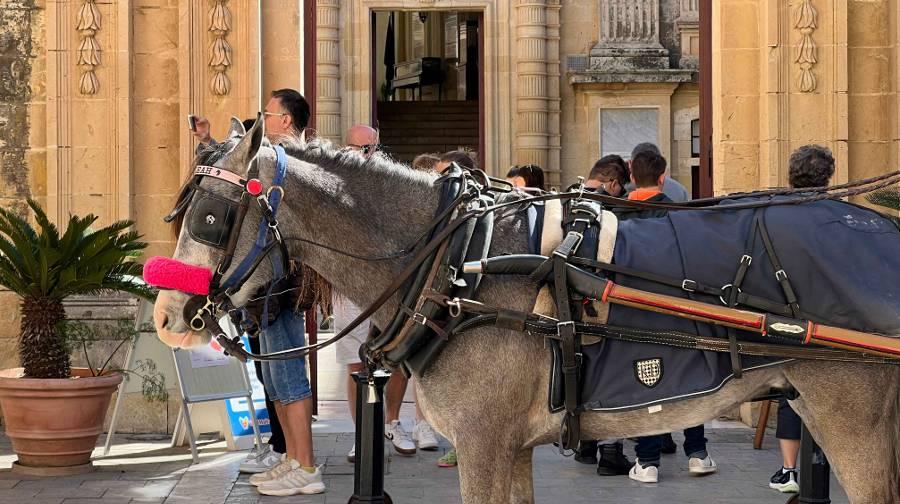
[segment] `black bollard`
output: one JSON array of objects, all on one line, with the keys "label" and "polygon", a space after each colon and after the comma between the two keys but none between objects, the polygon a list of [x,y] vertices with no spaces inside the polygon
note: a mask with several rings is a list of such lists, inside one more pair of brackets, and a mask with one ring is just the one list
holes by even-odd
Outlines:
[{"label": "black bollard", "polygon": [[804,424],[802,428],[800,452],[799,457],[799,485],[800,489],[798,502],[804,504],[830,504],[830,465],[824,453],[812,437]]},{"label": "black bollard", "polygon": [[392,504],[391,498],[384,492],[384,387],[390,376],[389,372],[375,371],[371,381],[367,372],[352,373],[356,384],[356,408],[357,422],[355,435],[354,494],[350,497],[349,504],[373,503],[378,504]]}]

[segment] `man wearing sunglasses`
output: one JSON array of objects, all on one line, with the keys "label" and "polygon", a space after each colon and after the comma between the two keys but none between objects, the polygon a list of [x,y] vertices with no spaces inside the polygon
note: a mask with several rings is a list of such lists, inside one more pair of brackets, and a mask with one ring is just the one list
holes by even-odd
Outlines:
[{"label": "man wearing sunglasses", "polygon": [[359,152],[366,157],[371,156],[380,151],[381,147],[379,143],[379,132],[368,125],[353,125],[347,132],[347,140],[346,149],[353,150]]},{"label": "man wearing sunglasses", "polygon": [[[265,123],[265,132],[270,141],[277,142],[278,137],[294,135],[298,136],[308,123],[310,118],[310,106],[304,97],[294,89],[280,89],[273,92],[263,112],[263,119]],[[215,139],[211,137],[211,123],[206,117],[196,117],[195,126],[192,133],[199,142],[204,145],[213,145],[217,143]]]},{"label": "man wearing sunglasses", "polygon": [[[259,368],[268,401],[274,408],[269,411],[272,420],[273,440],[279,441],[258,449],[257,455],[241,463],[240,472],[254,473],[248,482],[264,495],[284,496],[321,493],[325,491],[321,468],[316,466],[311,428],[312,418],[312,393],[306,371],[305,359],[264,361]],[[253,297],[265,300],[247,308],[247,316],[256,326],[265,328],[257,338],[250,338],[252,352],[272,353],[302,346],[306,343],[304,310],[299,305],[304,276],[294,273],[269,289],[264,287]],[[263,112],[266,138],[275,143],[280,138],[299,135],[309,122],[310,105],[298,91],[290,89],[275,90]],[[196,120],[192,132],[201,144],[216,144],[210,134],[210,122],[202,117]],[[197,153],[203,152],[203,145],[199,145]],[[276,431],[276,425],[280,425],[282,433]],[[269,297],[268,292],[280,293]],[[263,315],[268,315],[268,319],[262,321]]]}]

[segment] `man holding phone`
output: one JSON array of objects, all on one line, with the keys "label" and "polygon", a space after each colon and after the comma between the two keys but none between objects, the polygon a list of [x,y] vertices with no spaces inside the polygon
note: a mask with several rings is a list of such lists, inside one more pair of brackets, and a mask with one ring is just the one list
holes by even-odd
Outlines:
[{"label": "man holding phone", "polygon": [[[257,457],[242,464],[243,472],[257,472],[248,480],[261,494],[279,496],[323,493],[325,489],[321,469],[315,465],[311,428],[312,418],[312,399],[304,358],[262,363],[263,386],[276,407],[269,414],[275,413],[284,432],[285,452],[280,454],[262,450]],[[275,296],[270,300],[280,307],[277,315],[259,335],[260,351],[271,353],[305,345],[305,319],[296,299],[302,279],[301,274],[293,274],[279,282],[283,295]],[[270,141],[277,142],[280,137],[299,135],[309,122],[310,108],[304,97],[297,91],[290,89],[275,90],[264,110],[265,134]],[[201,144],[214,144],[215,140],[211,137],[209,121],[203,117],[188,116],[191,131]],[[266,310],[248,310],[251,319],[259,319]],[[266,286],[257,296],[266,294]]]},{"label": "man holding phone", "polygon": [[[279,137],[286,136],[298,136],[307,126],[310,116],[310,108],[304,97],[297,90],[287,89],[274,90],[263,112],[263,119],[265,123],[265,132],[270,141],[276,142]],[[211,135],[211,125],[209,120],[204,117],[189,115],[188,120],[189,126],[195,138],[203,145],[215,144],[216,140]]]}]

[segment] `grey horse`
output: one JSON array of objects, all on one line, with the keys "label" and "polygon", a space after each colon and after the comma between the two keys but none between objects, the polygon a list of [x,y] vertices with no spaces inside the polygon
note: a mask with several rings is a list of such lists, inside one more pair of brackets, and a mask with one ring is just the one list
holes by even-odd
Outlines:
[{"label": "grey horse", "polygon": [[[540,337],[494,328],[478,328],[453,339],[432,366],[416,380],[419,400],[428,421],[458,449],[461,494],[465,503],[533,502],[532,462],[533,448],[556,440],[562,413],[551,414],[546,406],[551,356]],[[370,261],[346,255],[386,256],[410,246],[429,224],[439,203],[439,190],[433,177],[380,157],[365,158],[315,140],[287,146],[289,155],[284,201],[278,217],[292,255],[299,257],[359,306],[368,306],[410,260],[409,256],[383,261]],[[828,456],[837,477],[853,504],[900,503],[900,366],[800,361],[744,373],[744,378],[730,381],[715,394],[674,403],[653,414],[644,409],[621,412],[585,413],[582,418],[583,435],[593,439],[617,438],[669,432],[700,424],[773,387],[793,386],[801,395],[792,404]],[[256,156],[264,184],[271,182],[276,155],[264,139],[261,120],[248,132],[234,119],[228,139],[222,144],[216,166],[242,175]],[[154,319],[160,338],[171,346],[188,347],[207,343],[209,335],[190,331],[181,313],[189,295],[170,290],[161,292],[155,306]],[[522,276],[486,277],[478,293],[480,301],[530,312],[539,288]],[[527,251],[526,223],[519,217],[507,217],[496,222],[490,256]],[[179,261],[214,269],[222,252],[193,241],[185,231],[180,232],[174,256]],[[250,212],[241,232],[236,257],[247,255],[260,216],[258,210]],[[271,273],[262,267],[231,300],[238,306],[270,279]],[[234,199],[236,188],[216,180],[203,180],[203,188]],[[374,315],[375,322],[384,327],[397,307],[396,296]]]}]

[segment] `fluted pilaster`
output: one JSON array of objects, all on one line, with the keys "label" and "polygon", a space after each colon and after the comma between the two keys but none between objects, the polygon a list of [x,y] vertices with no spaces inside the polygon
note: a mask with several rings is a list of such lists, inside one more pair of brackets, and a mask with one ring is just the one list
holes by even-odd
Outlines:
[{"label": "fluted pilaster", "polygon": [[547,56],[548,37],[547,14],[547,0],[518,0],[516,5],[517,85],[517,146],[516,159],[519,164],[528,163],[536,164],[544,168],[549,168],[549,106]]},{"label": "fluted pilaster", "polygon": [[547,0],[547,60],[548,98],[548,161],[545,168],[547,172],[547,181],[549,185],[559,186],[561,182],[561,133],[560,120],[561,98],[560,92],[561,78],[560,45],[560,0]]},{"label": "fluted pilaster", "polygon": [[340,142],[341,138],[340,55],[340,0],[317,0],[316,25],[317,53],[316,86],[316,124],[319,135],[333,142]]}]

